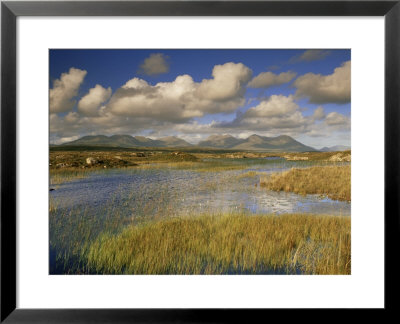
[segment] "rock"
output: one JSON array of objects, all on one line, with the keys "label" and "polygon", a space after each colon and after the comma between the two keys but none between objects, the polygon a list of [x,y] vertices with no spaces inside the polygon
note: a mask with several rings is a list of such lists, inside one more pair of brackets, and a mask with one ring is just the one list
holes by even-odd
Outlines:
[{"label": "rock", "polygon": [[91,157],[88,157],[86,160],[86,164],[90,165],[94,165],[97,164],[98,161],[95,159]]}]

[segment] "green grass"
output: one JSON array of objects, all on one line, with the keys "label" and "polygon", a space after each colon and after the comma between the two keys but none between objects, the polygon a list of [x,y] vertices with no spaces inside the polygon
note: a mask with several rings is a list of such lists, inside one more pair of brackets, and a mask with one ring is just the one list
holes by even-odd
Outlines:
[{"label": "green grass", "polygon": [[207,215],[168,219],[129,226],[119,234],[102,234],[88,249],[88,268],[91,273],[114,274],[261,274],[270,273],[293,274],[297,273],[312,274],[351,274],[350,234],[350,218],[297,214],[277,216],[267,215],[222,214],[211,216]]},{"label": "green grass", "polygon": [[303,195],[308,194],[317,194],[327,196],[332,199],[336,200],[351,201],[351,168],[349,164],[345,166],[331,166],[303,168],[304,169],[294,168],[286,172],[272,174],[270,177],[264,177],[260,179],[260,185],[265,187],[270,190],[292,192]]}]

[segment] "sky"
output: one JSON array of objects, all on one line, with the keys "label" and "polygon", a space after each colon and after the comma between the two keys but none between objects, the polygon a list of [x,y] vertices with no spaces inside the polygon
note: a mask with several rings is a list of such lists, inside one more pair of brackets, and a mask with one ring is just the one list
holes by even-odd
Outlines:
[{"label": "sky", "polygon": [[49,51],[49,87],[50,143],[58,144],[74,140],[86,135],[107,135],[124,134],[146,136],[154,139],[167,136],[176,136],[195,144],[211,135],[227,134],[244,139],[253,134],[272,137],[282,135],[288,135],[305,144],[317,148],[338,145],[350,146],[351,122],[351,50],[326,49],[271,50],[255,49],[226,50],[214,49],[173,50],[157,49],[145,50],[139,49],[97,50],[55,49]]}]

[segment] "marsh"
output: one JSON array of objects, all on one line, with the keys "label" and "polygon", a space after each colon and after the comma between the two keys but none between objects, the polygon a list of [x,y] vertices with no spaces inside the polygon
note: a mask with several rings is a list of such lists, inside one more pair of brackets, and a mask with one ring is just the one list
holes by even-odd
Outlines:
[{"label": "marsh", "polygon": [[237,159],[206,159],[200,162],[190,163],[155,163],[137,167],[95,171],[57,185],[56,190],[50,191],[50,248],[51,254],[50,273],[84,273],[91,270],[86,268],[84,257],[79,263],[75,258],[85,256],[85,251],[102,234],[116,235],[129,226],[190,215],[214,215],[224,213],[246,215],[312,214],[349,217],[351,212],[351,202],[334,200],[318,195],[299,195],[295,193],[270,191],[259,185],[261,177],[293,168],[307,168],[318,165],[345,165],[349,163],[330,163],[315,161],[290,161],[275,157],[271,158]]}]

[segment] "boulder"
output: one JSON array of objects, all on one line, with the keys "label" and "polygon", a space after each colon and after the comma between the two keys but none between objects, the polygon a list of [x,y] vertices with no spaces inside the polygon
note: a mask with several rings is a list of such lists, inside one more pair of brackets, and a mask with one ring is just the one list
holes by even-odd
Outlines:
[{"label": "boulder", "polygon": [[88,157],[86,160],[86,164],[90,165],[94,165],[98,163],[99,162],[95,159],[91,157]]}]

